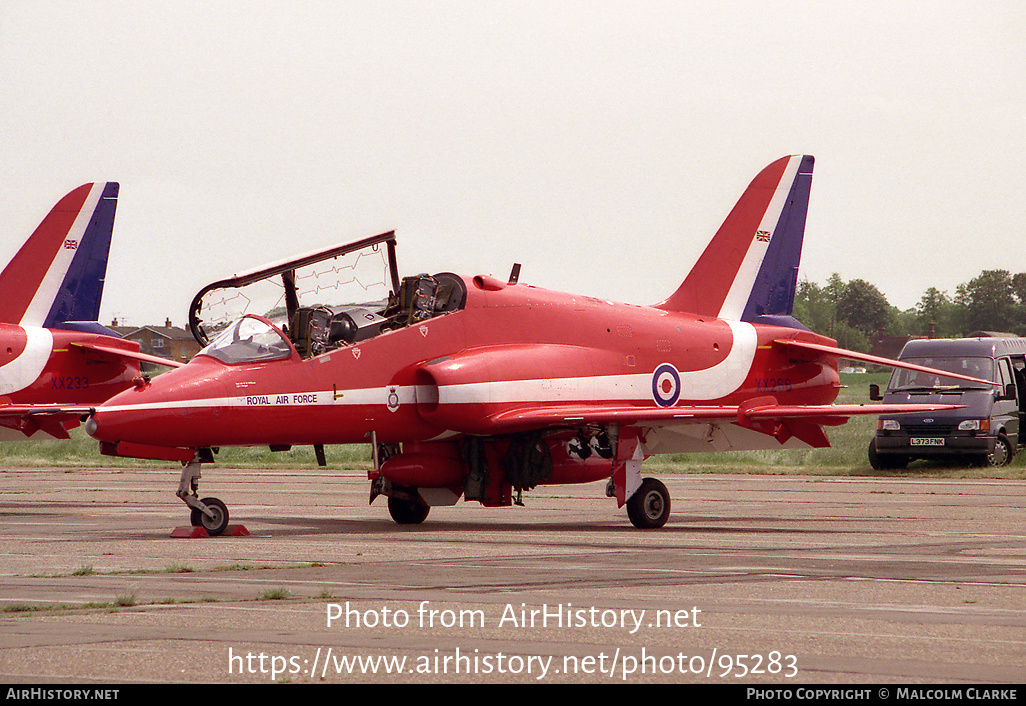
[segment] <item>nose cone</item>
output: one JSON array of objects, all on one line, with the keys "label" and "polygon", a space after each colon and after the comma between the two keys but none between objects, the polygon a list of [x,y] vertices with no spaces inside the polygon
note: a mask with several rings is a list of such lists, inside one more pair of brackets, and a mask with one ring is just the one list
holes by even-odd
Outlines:
[{"label": "nose cone", "polygon": [[86,433],[95,438],[100,440],[97,434],[97,423],[94,417],[90,417],[86,422],[84,426]]},{"label": "nose cone", "polygon": [[225,367],[216,361],[202,361],[198,359],[185,366],[158,376],[149,383],[118,394],[98,407],[85,426],[86,432],[99,441],[109,443],[127,442],[154,446],[196,448],[213,445],[207,440],[216,429],[220,407],[225,404],[225,386],[217,377]]},{"label": "nose cone", "polygon": [[94,438],[102,442],[132,441],[142,443],[150,443],[148,431],[149,422],[155,417],[159,418],[161,414],[153,409],[153,405],[158,404],[162,396],[149,391],[147,386],[120,393],[98,407],[85,425],[85,431]]}]

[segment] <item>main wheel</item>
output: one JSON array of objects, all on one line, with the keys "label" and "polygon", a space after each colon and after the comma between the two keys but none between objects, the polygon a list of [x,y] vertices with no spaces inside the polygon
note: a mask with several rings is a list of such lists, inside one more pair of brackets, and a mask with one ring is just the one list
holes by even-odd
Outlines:
[{"label": "main wheel", "polygon": [[209,508],[213,513],[213,517],[209,517],[199,509],[193,509],[191,515],[191,523],[193,526],[202,527],[212,536],[217,536],[223,533],[227,526],[229,521],[229,513],[227,507],[223,502],[216,498],[204,498],[200,501]]},{"label": "main wheel", "polygon": [[393,497],[388,497],[388,509],[391,516],[394,521],[399,524],[421,524],[427,517],[430,510],[430,506],[419,502],[415,502]]},{"label": "main wheel", "polygon": [[670,496],[664,484],[654,478],[645,478],[636,492],[626,503],[628,516],[634,526],[643,529],[660,528],[667,522],[670,511]]},{"label": "main wheel", "polygon": [[993,451],[987,455],[987,463],[992,466],[997,467],[1007,466],[1011,461],[1014,453],[1011,444],[1005,435],[1001,434],[996,439]]}]

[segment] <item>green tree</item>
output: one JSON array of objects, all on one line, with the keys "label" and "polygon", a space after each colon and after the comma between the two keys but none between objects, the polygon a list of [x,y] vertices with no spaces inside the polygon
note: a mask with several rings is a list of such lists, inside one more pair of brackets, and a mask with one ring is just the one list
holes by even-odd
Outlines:
[{"label": "green tree", "polygon": [[837,319],[871,338],[878,336],[886,331],[893,318],[892,308],[877,287],[861,279],[854,279],[845,284],[837,301]]},{"label": "green tree", "polygon": [[1012,329],[1021,330],[1022,326],[1016,319],[1017,308],[1012,276],[1006,270],[986,270],[969,282],[959,285],[956,290],[955,303],[958,309],[957,319],[960,332],[965,335],[977,330],[1007,331]]},{"label": "green tree", "polygon": [[838,320],[830,336],[835,339],[840,347],[859,352],[870,352],[872,347],[872,342],[869,336],[858,329],[848,325]]},{"label": "green tree", "polygon": [[917,310],[913,308],[902,311],[891,305],[890,310],[890,320],[887,326],[887,333],[896,336],[907,336],[918,335],[919,330]]},{"label": "green tree", "polygon": [[793,310],[793,316],[812,331],[826,335],[830,335],[835,317],[835,307],[824,288],[814,283],[803,280],[798,283]]},{"label": "green tree", "polygon": [[956,317],[955,304],[947,294],[931,286],[924,294],[915,308],[915,328],[911,333],[924,336],[929,335],[931,323],[934,328],[934,337],[945,338],[957,335]]}]

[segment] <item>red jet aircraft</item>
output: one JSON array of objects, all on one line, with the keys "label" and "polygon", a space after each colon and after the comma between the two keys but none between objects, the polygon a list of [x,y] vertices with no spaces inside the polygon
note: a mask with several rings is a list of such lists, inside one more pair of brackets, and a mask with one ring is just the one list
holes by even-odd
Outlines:
[{"label": "red jet aircraft", "polygon": [[0,440],[26,439],[38,431],[57,438],[68,438],[67,429],[78,426],[91,407],[141,382],[139,362],[148,361],[170,366],[181,365],[140,353],[138,345],[97,324],[119,188],[116,182],[86,184],[74,190],[58,202],[0,275]]},{"label": "red jet aircraft", "polygon": [[[844,423],[850,416],[927,409],[918,405],[832,405],[840,387],[836,360],[843,357],[903,367],[900,363],[837,348],[835,340],[811,332],[791,317],[813,165],[811,156],[788,156],[769,165],[752,182],[676,293],[655,306],[636,306],[520,285],[518,264],[507,282],[492,276],[422,275],[398,279],[393,232],[266,267],[209,285],[194,299],[190,319],[195,337],[207,346],[187,365],[119,395],[99,407],[86,426],[105,454],[181,461],[184,465],[178,494],[192,509],[192,521],[217,535],[227,526],[228,512],[221,500],[197,497],[200,469],[218,447],[313,445],[323,465],[323,444],[372,443],[371,499],[386,494],[390,513],[397,523],[422,523],[431,505],[454,504],[461,497],[491,506],[520,504],[522,492],[538,485],[607,481],[606,494],[617,499],[637,528],[661,527],[668,519],[671,501],[662,482],[640,476],[641,461],[653,454],[737,449],[829,446],[824,427]],[[344,273],[366,291],[360,263],[373,262],[389,289],[387,299],[377,303],[301,306],[301,295],[329,296],[329,289],[304,283],[304,269]],[[279,307],[233,321],[209,317],[234,300],[252,304],[244,288],[281,276]]]}]

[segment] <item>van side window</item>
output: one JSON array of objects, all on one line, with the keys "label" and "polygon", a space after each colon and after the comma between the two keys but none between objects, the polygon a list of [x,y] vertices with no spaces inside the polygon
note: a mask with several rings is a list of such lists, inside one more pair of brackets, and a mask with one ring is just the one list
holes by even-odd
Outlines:
[{"label": "van side window", "polygon": [[1010,361],[1006,358],[1002,358],[999,362],[1000,379],[1002,390],[1009,384],[1013,383],[1013,377],[1011,372]]},{"label": "van side window", "polygon": [[1025,379],[1026,381],[1026,358],[1023,356],[1014,356],[1010,359],[1013,371],[1013,376],[1018,387],[1022,387]]},{"label": "van side window", "polygon": [[1016,386],[1018,405],[1020,409],[1020,414],[1026,413],[1026,358],[1023,356],[1013,356],[1011,359],[1012,373]]}]

